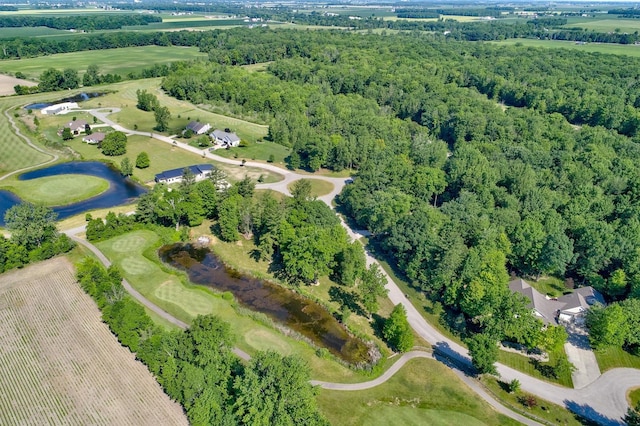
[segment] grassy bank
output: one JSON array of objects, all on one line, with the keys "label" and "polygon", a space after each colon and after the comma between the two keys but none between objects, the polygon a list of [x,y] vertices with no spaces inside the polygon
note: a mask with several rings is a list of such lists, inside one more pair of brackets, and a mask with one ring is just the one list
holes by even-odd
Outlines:
[{"label": "grassy bank", "polygon": [[518,423],[496,412],[473,392],[447,367],[437,361],[426,359],[414,359],[408,363],[386,383],[370,389],[361,391],[340,391],[320,390],[318,400],[321,409],[332,424],[339,425],[466,425],[470,426],[481,425],[514,425]]},{"label": "grassy bank", "polygon": [[640,369],[640,356],[636,356],[618,347],[610,347],[597,350],[594,351],[600,369],[603,373],[609,369],[621,367]]}]

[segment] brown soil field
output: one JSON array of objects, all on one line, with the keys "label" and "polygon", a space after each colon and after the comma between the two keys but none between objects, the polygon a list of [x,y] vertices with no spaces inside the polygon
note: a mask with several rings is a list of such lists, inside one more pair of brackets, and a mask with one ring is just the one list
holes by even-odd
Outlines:
[{"label": "brown soil field", "polygon": [[89,296],[84,293],[75,280],[73,266],[66,258],[58,258],[30,266],[24,269],[0,275],[0,425],[186,425],[187,421],[181,408],[166,395],[144,365],[137,361],[128,349],[121,346],[105,324],[101,322],[99,310]]},{"label": "brown soil field", "polygon": [[15,94],[14,86],[18,85],[27,86],[36,86],[37,83],[27,80],[19,79],[11,76],[0,74],[0,96],[4,96],[11,95]]}]

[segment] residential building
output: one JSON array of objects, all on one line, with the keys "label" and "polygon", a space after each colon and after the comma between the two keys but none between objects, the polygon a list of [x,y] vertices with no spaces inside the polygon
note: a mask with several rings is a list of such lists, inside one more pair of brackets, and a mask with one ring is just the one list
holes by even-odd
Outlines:
[{"label": "residential building", "polygon": [[87,136],[83,137],[82,141],[87,143],[90,144],[99,144],[103,141],[105,137],[105,133],[100,132],[96,132],[89,135],[85,135]]},{"label": "residential building", "polygon": [[240,142],[240,138],[234,133],[221,130],[215,130],[209,135],[214,141],[214,143],[220,145],[224,147],[235,147],[239,146]]},{"label": "residential building", "polygon": [[194,165],[165,171],[156,175],[155,178],[155,182],[160,183],[165,183],[169,184],[178,183],[182,181],[183,174],[185,169],[189,169],[193,174],[195,178],[195,181],[200,181],[208,177],[212,174],[213,168],[212,164],[202,164],[198,165]]},{"label": "residential building", "polygon": [[210,124],[205,123],[201,123],[196,121],[192,121],[186,126],[185,133],[187,130],[191,130],[194,134],[199,135],[206,134],[211,128]]}]

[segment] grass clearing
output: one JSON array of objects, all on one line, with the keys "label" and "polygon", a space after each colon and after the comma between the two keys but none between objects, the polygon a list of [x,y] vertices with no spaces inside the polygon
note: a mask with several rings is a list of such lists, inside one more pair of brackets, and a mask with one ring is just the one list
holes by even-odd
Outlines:
[{"label": "grass clearing", "polygon": [[248,146],[225,149],[217,149],[214,154],[227,158],[232,158],[252,160],[257,160],[267,162],[271,159],[273,164],[283,167],[286,167],[285,159],[291,152],[291,148],[272,142],[262,141],[264,142],[250,142]]},{"label": "grass clearing", "polygon": [[130,47],[115,49],[98,50],[64,53],[32,58],[4,61],[0,61],[0,72],[13,74],[21,72],[31,79],[36,79],[48,68],[64,69],[68,68],[76,70],[83,75],[89,64],[96,64],[102,74],[108,73],[125,75],[131,72],[138,72],[155,64],[167,64],[178,61],[200,59],[206,58],[207,54],[199,52],[198,47],[150,46]]},{"label": "grass clearing", "polygon": [[271,348],[284,354],[297,353],[309,362],[314,378],[319,380],[343,382],[356,382],[366,380],[362,375],[346,368],[334,361],[320,358],[315,354],[315,350],[305,343],[286,337],[277,331],[247,316],[239,314],[232,303],[204,287],[188,284],[185,274],[170,272],[169,268],[162,267],[157,257],[156,248],[159,244],[159,237],[153,232],[144,230],[130,233],[96,244],[113,263],[121,267],[124,275],[131,284],[146,297],[165,311],[189,324],[196,315],[212,313],[218,315],[231,324],[232,329],[237,338],[236,345],[250,354],[266,348]]},{"label": "grass clearing", "polygon": [[575,418],[575,415],[565,408],[542,399],[535,397],[538,403],[537,406],[530,409],[524,407],[518,400],[520,394],[507,392],[501,383],[494,376],[483,375],[480,380],[484,384],[486,389],[509,408],[526,416],[543,419],[550,424],[573,426],[577,426],[583,424]]},{"label": "grass clearing", "polygon": [[569,291],[565,286],[563,281],[559,278],[546,276],[541,278],[537,281],[531,280],[527,280],[528,283],[537,290],[544,295],[548,295],[552,297],[558,297],[562,296],[565,292]]},{"label": "grass clearing", "polygon": [[[318,197],[329,194],[334,189],[334,185],[330,182],[322,180],[316,179],[301,179],[310,182],[311,188],[311,196]],[[288,189],[291,191],[295,183],[294,181],[293,183],[289,184]]]},{"label": "grass clearing", "polygon": [[437,361],[426,359],[415,359],[410,361],[386,383],[370,389],[359,391],[340,391],[320,390],[317,398],[321,410],[331,423],[337,425],[387,425],[391,424],[414,425],[515,425],[517,422],[499,414],[473,392],[447,367]]},{"label": "grass clearing", "polygon": [[611,347],[595,350],[594,351],[598,364],[602,373],[613,368],[623,367],[640,369],[640,356],[636,356],[618,347]]},{"label": "grass clearing", "polygon": [[[498,353],[498,362],[518,370],[530,376],[546,381],[559,384],[568,388],[574,387],[570,373],[559,377],[556,379],[544,376],[531,362],[530,358],[519,354],[500,350]],[[549,353],[549,361],[545,363],[541,363],[542,366],[554,366],[561,357],[566,358],[566,355],[563,349],[556,353],[553,352]]]},{"label": "grass clearing", "polygon": [[601,19],[600,17],[595,19],[585,19],[577,22],[568,23],[561,28],[580,28],[600,32],[614,32],[617,30],[622,33],[632,33],[636,31],[640,31],[640,22],[636,19],[618,19],[617,17],[612,19]]},{"label": "grass clearing", "polygon": [[524,47],[556,48],[575,49],[590,53],[614,54],[619,55],[626,55],[636,57],[640,57],[640,46],[632,45],[623,45],[608,43],[591,43],[579,45],[571,41],[543,40],[524,39],[519,38],[517,39],[511,39],[489,43],[495,43],[509,45],[516,45]]},{"label": "grass clearing", "polygon": [[69,204],[84,200],[100,194],[109,189],[109,181],[94,176],[71,174],[46,177],[29,180],[14,180],[10,186],[3,187],[1,184],[0,188],[13,192],[22,199],[34,203],[39,203],[49,206],[60,206]]},{"label": "grass clearing", "polygon": [[640,404],[640,387],[629,391],[628,394],[627,398],[630,406],[633,407],[638,407]]},{"label": "grass clearing", "polygon": [[145,366],[136,360],[127,348],[121,346],[101,319],[100,312],[89,296],[85,294],[76,282],[72,265],[63,256],[0,275],[0,316],[3,326],[0,330],[0,378],[0,424],[63,424],[74,425],[97,424],[125,424],[148,425],[167,424],[186,425],[187,421],[180,406],[166,395]]}]

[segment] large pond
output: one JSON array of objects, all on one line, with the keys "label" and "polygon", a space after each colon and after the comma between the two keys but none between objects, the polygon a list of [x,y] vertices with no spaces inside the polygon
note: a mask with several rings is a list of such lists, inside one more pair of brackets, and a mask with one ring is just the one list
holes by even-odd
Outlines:
[{"label": "large pond", "polygon": [[265,314],[274,320],[303,335],[319,346],[324,347],[343,360],[353,365],[371,362],[369,347],[365,342],[353,336],[322,306],[290,290],[271,282],[244,275],[224,265],[208,248],[197,248],[190,244],[180,243],[161,247],[159,253],[161,260],[188,273],[190,280],[195,283],[208,286],[219,291],[227,291],[232,292],[240,304],[248,308]]},{"label": "large pond", "polygon": [[[62,219],[94,209],[107,208],[128,203],[147,191],[142,186],[122,177],[118,170],[104,163],[98,162],[70,162],[59,164],[49,167],[28,172],[19,176],[18,180],[28,180],[51,176],[67,174],[90,175],[105,179],[109,182],[109,189],[101,194],[83,201],[63,206],[54,207],[53,210],[58,214],[58,218]],[[8,191],[0,190],[0,225],[4,225],[4,214],[8,209],[21,202],[20,198]]]},{"label": "large pond", "polygon": [[56,101],[36,103],[24,106],[24,109],[38,110],[56,104],[67,102],[76,102],[76,103],[88,100],[89,99],[102,96],[106,94],[102,92],[96,92],[86,93],[84,92],[79,94],[69,97],[64,98]]}]

